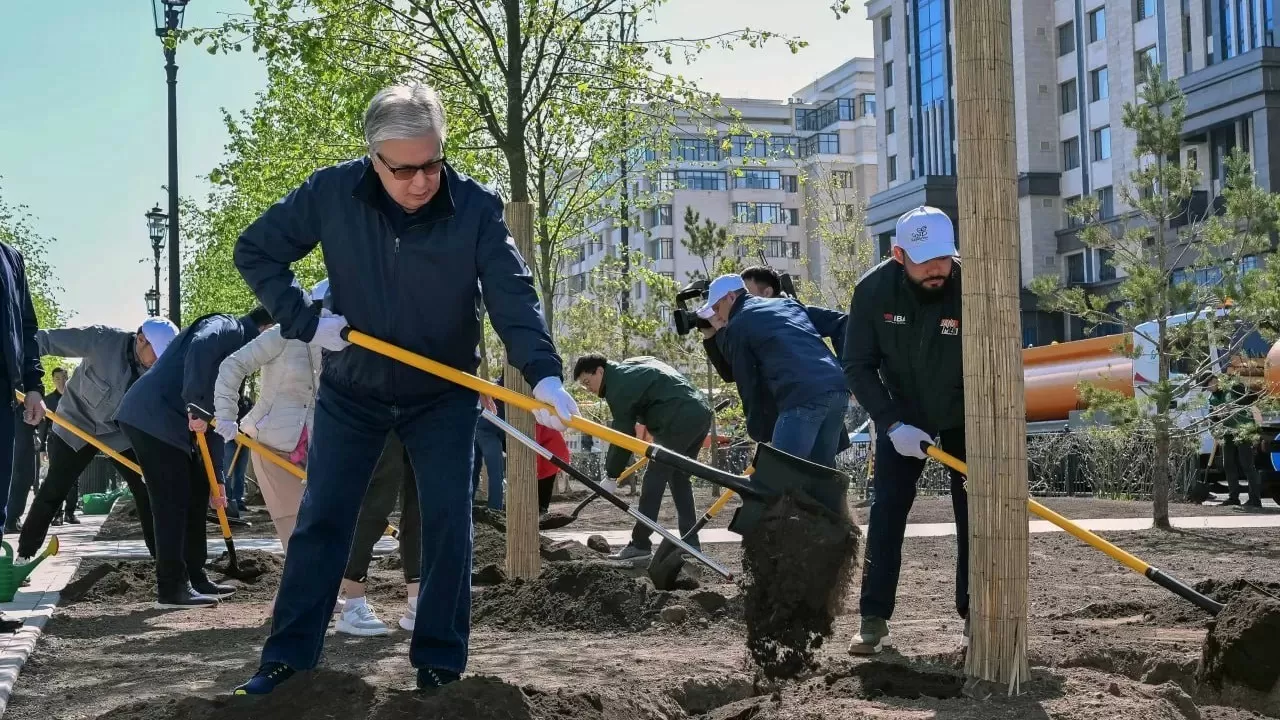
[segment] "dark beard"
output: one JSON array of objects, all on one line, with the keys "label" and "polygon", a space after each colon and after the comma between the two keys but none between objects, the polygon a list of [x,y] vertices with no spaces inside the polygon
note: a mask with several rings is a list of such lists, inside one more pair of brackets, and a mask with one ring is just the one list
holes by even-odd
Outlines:
[{"label": "dark beard", "polygon": [[925,287],[921,282],[918,282],[908,276],[909,285],[923,301],[935,301],[940,298],[948,287],[949,283],[949,278],[943,280],[943,283],[936,288]]}]

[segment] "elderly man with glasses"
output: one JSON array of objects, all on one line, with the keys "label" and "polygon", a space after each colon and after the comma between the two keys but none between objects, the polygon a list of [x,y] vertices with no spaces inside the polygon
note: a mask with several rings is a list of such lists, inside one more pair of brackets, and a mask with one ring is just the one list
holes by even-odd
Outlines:
[{"label": "elderly man with glasses", "polygon": [[[530,271],[510,238],[500,196],[445,163],[445,116],[436,92],[419,85],[386,88],[373,98],[364,118],[368,155],[318,171],[245,230],[236,247],[234,261],[250,287],[279,322],[283,336],[321,345],[325,353],[308,456],[308,478],[259,672],[235,692],[265,695],[298,671],[314,668],[319,660],[363,498],[388,433],[397,433],[415,468],[421,507],[421,582],[410,655],[421,689],[430,689],[457,680],[466,667],[470,610],[472,462],[479,403],[476,393],[346,342],[341,334],[348,326],[471,374],[477,370],[481,299],[514,365],[534,389],[534,396],[556,409],[538,413],[538,422],[559,429],[578,408],[562,384],[562,366],[543,318]],[[290,265],[321,246],[330,282],[328,306],[322,310],[294,285]]]}]

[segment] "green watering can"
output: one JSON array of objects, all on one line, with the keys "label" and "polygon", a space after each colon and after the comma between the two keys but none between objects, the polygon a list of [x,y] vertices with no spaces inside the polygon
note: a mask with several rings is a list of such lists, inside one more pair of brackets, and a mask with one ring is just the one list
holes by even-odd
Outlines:
[{"label": "green watering can", "polygon": [[109,514],[115,501],[126,494],[127,490],[121,489],[117,489],[107,493],[91,493],[83,495],[81,500],[83,508],[82,513],[88,515],[104,515]]},{"label": "green watering can", "polygon": [[8,542],[0,542],[4,554],[0,558],[0,603],[12,602],[18,589],[22,583],[36,568],[43,560],[59,552],[59,541],[55,535],[50,540],[45,550],[26,565],[16,568],[13,563],[13,550]]}]

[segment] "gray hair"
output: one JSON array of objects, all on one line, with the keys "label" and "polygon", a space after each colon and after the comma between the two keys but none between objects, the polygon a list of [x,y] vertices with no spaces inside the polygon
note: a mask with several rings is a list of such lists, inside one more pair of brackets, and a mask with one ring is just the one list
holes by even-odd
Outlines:
[{"label": "gray hair", "polygon": [[438,93],[430,87],[423,84],[389,86],[378,92],[370,102],[364,118],[364,131],[366,142],[371,152],[376,151],[379,144],[387,140],[419,138],[431,134],[438,135],[443,148],[446,134],[444,111]]}]

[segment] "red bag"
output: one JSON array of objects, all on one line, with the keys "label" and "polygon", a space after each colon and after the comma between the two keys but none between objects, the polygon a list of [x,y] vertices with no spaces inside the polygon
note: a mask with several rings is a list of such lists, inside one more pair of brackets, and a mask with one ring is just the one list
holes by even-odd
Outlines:
[{"label": "red bag", "polygon": [[[563,435],[558,431],[540,424],[536,424],[535,431],[535,439],[537,443],[567,463],[570,462],[570,453]],[[538,479],[555,476],[559,471],[555,464],[539,455],[537,459],[536,474]]]}]

